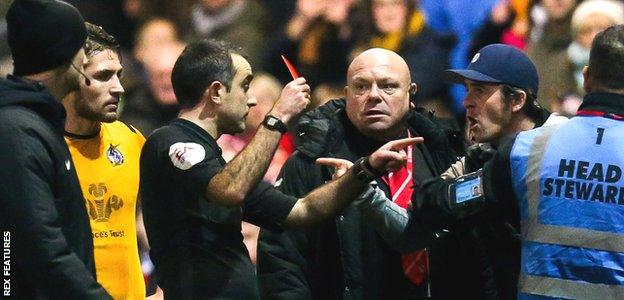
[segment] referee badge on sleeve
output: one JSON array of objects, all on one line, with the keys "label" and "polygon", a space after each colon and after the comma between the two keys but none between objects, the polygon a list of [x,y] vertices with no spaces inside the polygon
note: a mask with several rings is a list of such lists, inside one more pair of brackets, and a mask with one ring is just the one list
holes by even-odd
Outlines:
[{"label": "referee badge on sleeve", "polygon": [[183,143],[179,142],[174,144],[170,146],[168,154],[174,166],[182,170],[186,170],[189,169],[196,164],[204,160],[206,154],[204,147],[196,143]]}]

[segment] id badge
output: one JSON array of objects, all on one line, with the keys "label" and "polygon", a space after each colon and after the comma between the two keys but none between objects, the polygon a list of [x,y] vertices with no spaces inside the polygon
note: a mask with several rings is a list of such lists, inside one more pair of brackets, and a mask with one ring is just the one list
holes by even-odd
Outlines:
[{"label": "id badge", "polygon": [[467,174],[456,179],[455,182],[450,185],[448,191],[449,205],[452,210],[459,209],[461,210],[468,209],[474,205],[481,206],[484,200],[483,193],[483,180],[482,171],[478,170],[477,172]]}]

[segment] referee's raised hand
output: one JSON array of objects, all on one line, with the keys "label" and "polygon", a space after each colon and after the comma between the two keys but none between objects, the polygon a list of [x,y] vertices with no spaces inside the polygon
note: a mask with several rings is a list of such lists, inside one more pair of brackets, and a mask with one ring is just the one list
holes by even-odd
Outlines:
[{"label": "referee's raised hand", "polygon": [[269,114],[280,119],[283,123],[287,124],[292,118],[304,110],[310,102],[310,87],[306,82],[305,78],[301,77],[293,80],[284,87],[279,98],[274,105]]}]

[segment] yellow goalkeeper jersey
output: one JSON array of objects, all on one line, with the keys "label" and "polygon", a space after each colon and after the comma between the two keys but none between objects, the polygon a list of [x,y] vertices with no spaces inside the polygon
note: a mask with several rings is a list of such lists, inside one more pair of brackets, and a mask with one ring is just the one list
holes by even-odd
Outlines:
[{"label": "yellow goalkeeper jersey", "polygon": [[114,299],[145,299],[145,286],[139,259],[136,230],[136,210],[139,181],[139,158],[145,139],[139,131],[119,121],[111,123],[102,123],[100,131],[94,136],[78,136],[69,134],[65,136],[79,179],[92,229],[97,280]]}]

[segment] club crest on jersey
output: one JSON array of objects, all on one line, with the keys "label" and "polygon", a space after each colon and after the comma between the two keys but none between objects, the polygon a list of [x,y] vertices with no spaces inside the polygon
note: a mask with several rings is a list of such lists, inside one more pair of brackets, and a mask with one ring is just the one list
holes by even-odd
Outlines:
[{"label": "club crest on jersey", "polygon": [[118,166],[124,163],[124,157],[122,153],[118,148],[119,145],[115,145],[111,144],[110,145],[106,152],[107,157],[110,163],[114,166]]}]

